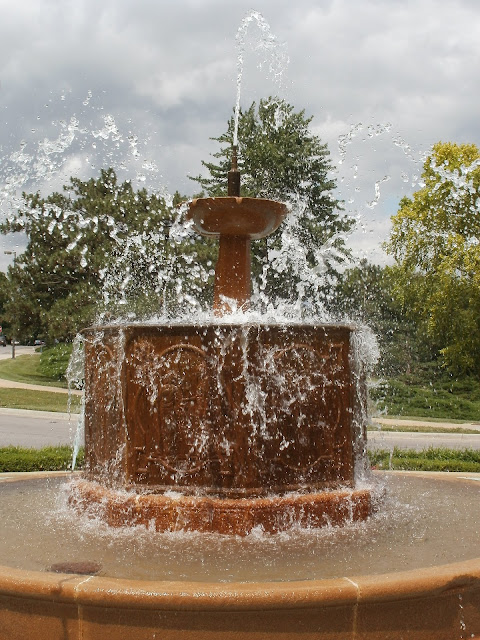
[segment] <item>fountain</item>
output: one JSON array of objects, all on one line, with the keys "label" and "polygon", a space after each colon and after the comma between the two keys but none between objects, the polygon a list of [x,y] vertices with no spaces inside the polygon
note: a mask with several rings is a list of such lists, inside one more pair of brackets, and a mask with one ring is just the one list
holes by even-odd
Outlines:
[{"label": "fountain", "polygon": [[[112,526],[155,522],[156,530],[193,530],[245,535],[258,526],[273,534],[292,525],[319,526],[366,518],[372,510],[371,491],[354,487],[364,451],[364,425],[359,423],[362,384],[354,367],[351,326],[232,323],[220,322],[200,325],[124,325],[120,327],[96,327],[86,332],[86,398],[85,413],[86,477],[77,483],[70,499],[77,509],[102,509],[104,519]],[[215,274],[214,315],[221,320],[235,309],[248,307],[250,296],[250,243],[275,231],[287,213],[286,206],[273,201],[240,197],[240,178],[234,153],[228,197],[199,199],[190,202],[188,214],[199,234],[220,238],[219,254]]]},{"label": "fountain", "polygon": [[[388,483],[389,506],[380,504],[374,484],[365,472],[365,398],[362,371],[355,359],[354,327],[323,324],[230,322],[231,311],[248,307],[250,292],[250,241],[275,231],[288,211],[282,203],[239,197],[239,176],[234,159],[227,198],[193,200],[187,213],[198,233],[219,238],[220,248],[215,277],[214,322],[202,324],[131,324],[94,327],[85,331],[86,374],[86,472],[72,481],[67,491],[70,508],[67,527],[54,520],[27,552],[25,538],[37,539],[38,515],[34,508],[49,499],[44,479],[1,484],[3,537],[11,545],[0,569],[0,639],[30,638],[229,639],[273,638],[318,639],[443,639],[480,637],[480,566],[475,543],[480,525],[478,515],[468,506],[478,499],[479,485],[468,478],[436,481],[396,474]],[[172,547],[181,569],[166,570]],[[413,517],[423,534],[413,540],[409,520]],[[421,515],[413,516],[405,506],[412,500]],[[19,524],[12,533],[7,526],[18,517]],[[125,538],[129,544],[120,554],[116,550]],[[106,540],[101,552],[96,546],[100,537]],[[79,553],[91,553],[87,561]]]}]

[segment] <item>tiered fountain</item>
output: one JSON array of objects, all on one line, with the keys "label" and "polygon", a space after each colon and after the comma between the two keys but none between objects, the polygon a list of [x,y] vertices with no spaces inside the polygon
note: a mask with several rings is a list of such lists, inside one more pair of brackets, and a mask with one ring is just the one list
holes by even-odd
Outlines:
[{"label": "tiered fountain", "polygon": [[[364,448],[364,425],[359,423],[362,382],[354,369],[350,327],[329,325],[229,324],[225,320],[205,325],[130,325],[119,327],[96,327],[86,333],[86,408],[85,412],[86,480],[79,482],[71,499],[77,509],[102,509],[102,517],[111,525],[155,523],[157,530],[196,530],[245,535],[257,526],[272,533],[297,525],[315,527],[366,518],[371,510],[370,490],[353,488]],[[199,234],[220,238],[219,255],[215,274],[214,315],[220,318],[236,309],[246,309],[250,298],[250,242],[275,232],[287,213],[286,206],[274,201],[240,197],[240,178],[234,153],[233,167],[229,174],[229,197],[192,200],[188,215]]]},{"label": "tiered fountain", "polygon": [[[228,323],[229,311],[247,307],[250,295],[250,241],[273,232],[287,213],[284,204],[239,197],[239,172],[232,168],[228,198],[192,200],[188,216],[201,234],[220,237],[220,248],[215,280],[214,324],[131,325],[95,327],[85,332],[86,366],[86,472],[70,486],[70,509],[67,525],[50,517],[48,526],[40,525],[48,496],[44,480],[0,484],[0,536],[11,551],[1,555],[0,580],[0,640],[120,639],[205,640],[448,640],[480,637],[480,560],[475,547],[480,524],[473,502],[478,499],[479,484],[466,479],[449,482],[392,476],[387,488],[398,501],[372,515],[372,489],[358,484],[364,473],[364,382],[354,356],[354,331],[350,326],[284,324]],[[193,553],[193,569],[167,571],[169,544],[183,557]],[[410,501],[418,516],[401,507]],[[77,562],[85,551],[93,562]],[[326,532],[325,545],[315,532]],[[407,519],[416,517],[416,530]]]}]

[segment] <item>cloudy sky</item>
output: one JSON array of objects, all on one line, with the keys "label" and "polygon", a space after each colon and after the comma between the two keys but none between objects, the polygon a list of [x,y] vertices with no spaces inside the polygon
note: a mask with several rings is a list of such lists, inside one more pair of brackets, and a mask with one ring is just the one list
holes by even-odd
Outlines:
[{"label": "cloudy sky", "polygon": [[[313,117],[312,128],[330,148],[339,190],[349,212],[358,218],[357,232],[350,238],[354,252],[380,262],[385,261],[379,243],[388,236],[390,216],[395,212],[400,198],[417,188],[424,157],[437,140],[480,143],[479,101],[480,4],[478,0],[261,0],[254,2],[214,0],[28,0],[15,3],[0,0],[0,205],[4,212],[15,205],[15,195],[25,188],[47,191],[60,188],[72,174],[84,178],[98,175],[99,168],[111,166],[149,188],[193,194],[196,186],[186,177],[201,172],[201,161],[217,148],[208,138],[223,133],[235,103],[238,53],[236,35],[242,24],[246,29],[241,106],[275,93]],[[0,238],[0,270],[11,260],[4,250],[22,250],[22,238]],[[252,11],[259,12],[271,30],[259,29],[257,19],[245,21]]]}]

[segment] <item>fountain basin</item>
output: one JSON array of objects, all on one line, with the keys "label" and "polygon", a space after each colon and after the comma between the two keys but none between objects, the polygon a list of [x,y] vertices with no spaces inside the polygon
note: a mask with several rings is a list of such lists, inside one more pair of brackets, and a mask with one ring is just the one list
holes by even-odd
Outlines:
[{"label": "fountain basin", "polygon": [[[365,532],[377,556],[377,567],[361,572],[363,560],[345,571],[341,566],[325,579],[308,579],[308,573],[317,574],[310,569],[291,580],[270,579],[252,563],[250,576],[241,581],[200,580],[195,578],[141,579],[116,578],[106,575],[87,576],[3,566],[0,570],[0,639],[116,639],[219,640],[276,639],[317,640],[445,640],[480,637],[480,560],[478,553],[479,518],[473,506],[480,496],[480,474],[394,474],[375,474],[381,477],[388,476],[392,491],[408,487],[401,500],[417,504],[419,512],[410,532],[412,539],[399,551],[401,540],[394,539],[389,554],[383,536],[374,528]],[[50,547],[56,559],[69,559],[63,545],[64,532],[51,519],[44,542],[32,539],[33,556],[40,547]],[[362,556],[369,554],[361,529],[349,545],[340,528],[336,536],[343,559],[360,547]],[[391,533],[393,538],[409,516],[398,502]],[[18,499],[26,494],[28,483],[14,482]],[[268,539],[258,539],[259,552],[268,551]],[[6,483],[1,482],[0,504],[4,508]],[[36,527],[24,524],[27,540]],[[32,553],[30,548],[18,558],[19,565],[24,563],[24,556]],[[420,540],[418,526],[427,523]],[[272,536],[280,547],[282,536]],[[397,571],[416,564],[417,569]],[[305,554],[305,562],[311,555],[310,547]],[[235,542],[235,537],[226,537],[225,541]],[[58,542],[50,539],[60,534]],[[182,544],[187,551],[187,539]]]}]

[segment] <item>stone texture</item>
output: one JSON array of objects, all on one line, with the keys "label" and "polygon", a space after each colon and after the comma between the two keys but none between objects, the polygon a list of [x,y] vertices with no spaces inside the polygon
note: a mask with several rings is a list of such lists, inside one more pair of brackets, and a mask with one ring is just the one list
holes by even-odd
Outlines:
[{"label": "stone texture", "polygon": [[480,637],[480,559],[406,573],[306,582],[216,584],[180,582],[150,582],[32,572],[0,568],[0,640],[32,639],[65,640],[145,640],[155,638],[166,640],[375,640],[452,640],[466,638],[474,639]]},{"label": "stone texture", "polygon": [[[356,457],[364,444],[364,426],[359,420],[362,388],[352,367],[350,327],[329,325],[213,325],[180,326],[132,325],[94,329],[86,332],[86,405],[85,418],[86,480],[109,489],[126,489],[131,496],[106,494],[101,486],[78,485],[81,495],[71,498],[77,508],[88,508],[88,497],[94,505],[108,495],[106,519],[111,525],[155,521],[158,530],[181,528],[244,534],[259,524],[271,532],[287,529],[297,518],[300,524],[316,526],[344,522],[353,506],[353,520],[369,516],[371,503],[368,492],[353,492]],[[174,492],[174,498],[153,498]]]},{"label": "stone texture", "polygon": [[86,334],[86,457],[88,478],[123,487],[146,486],[159,492],[173,488],[186,494],[202,493],[226,497],[262,496],[300,490],[306,491],[352,486],[354,473],[354,438],[363,436],[363,426],[355,423],[356,398],[354,375],[350,368],[350,327],[322,326],[156,326],[131,326],[99,329]]}]

